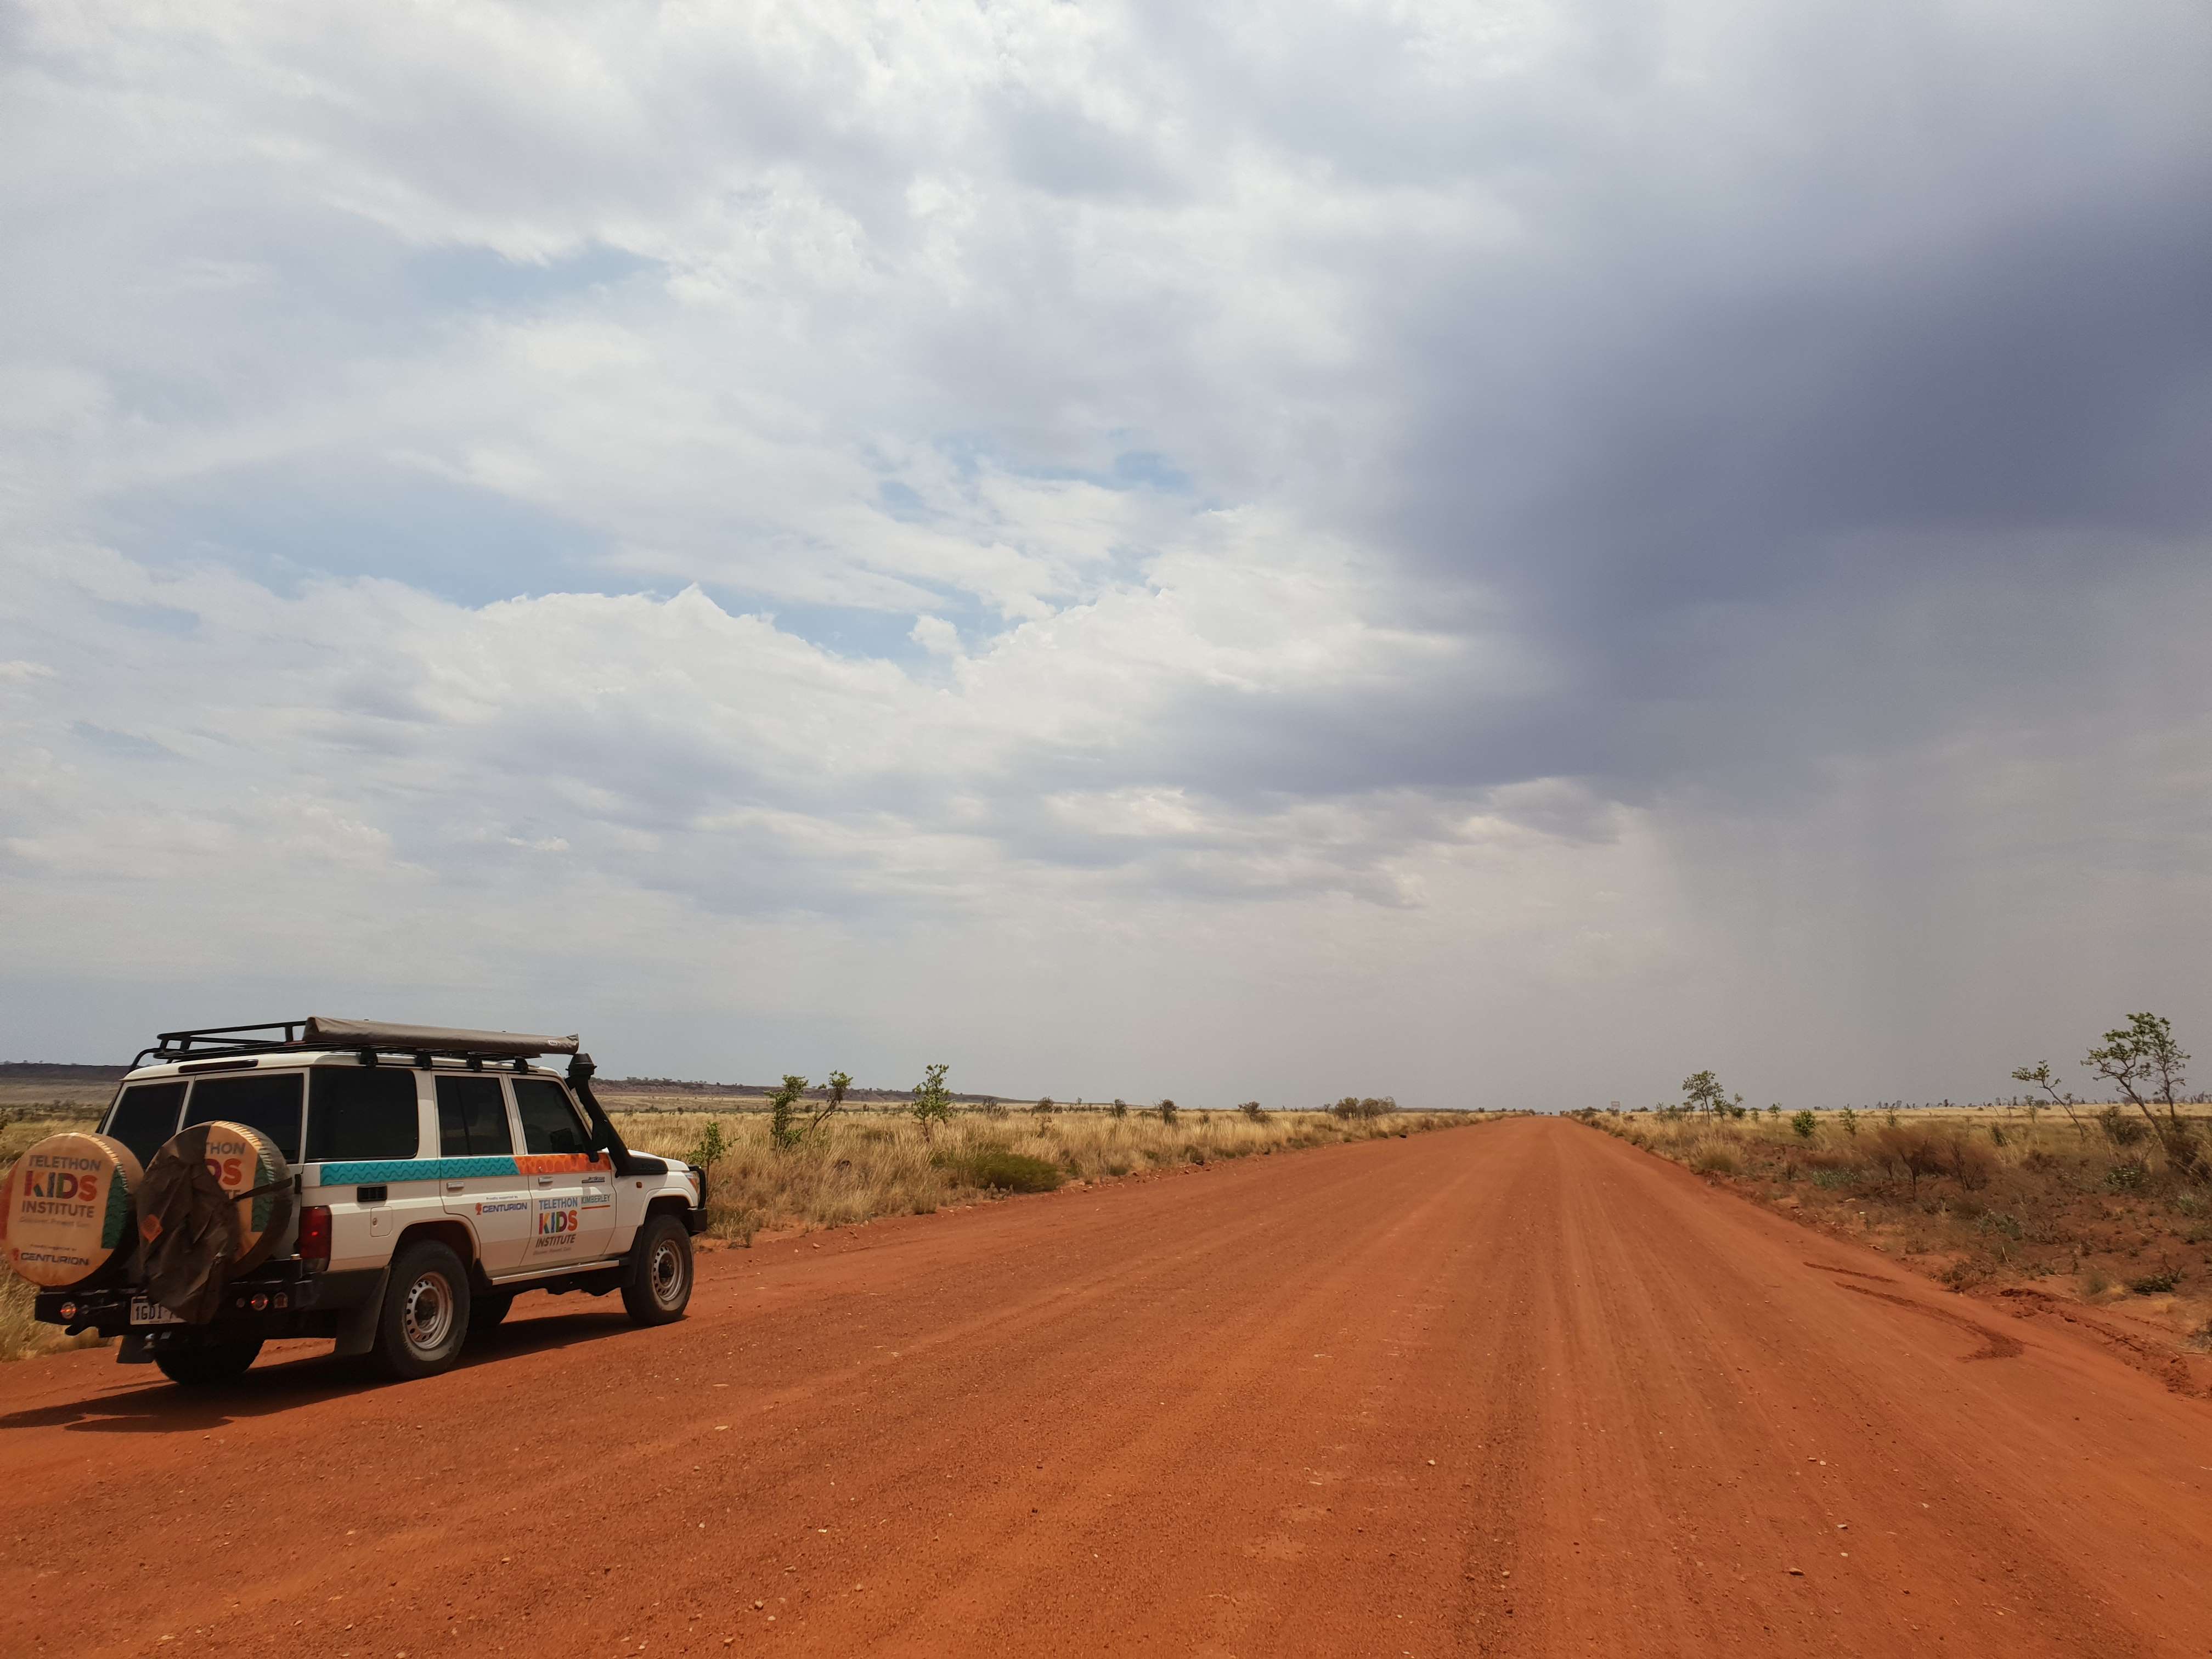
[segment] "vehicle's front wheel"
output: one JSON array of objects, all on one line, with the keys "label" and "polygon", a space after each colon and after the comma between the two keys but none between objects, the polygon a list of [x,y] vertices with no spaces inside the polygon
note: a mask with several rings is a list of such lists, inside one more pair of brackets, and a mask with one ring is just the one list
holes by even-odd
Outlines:
[{"label": "vehicle's front wheel", "polygon": [[231,1381],[246,1372],[264,1346],[261,1338],[204,1338],[188,1340],[173,1340],[154,1346],[154,1363],[173,1382],[187,1387],[209,1386]]},{"label": "vehicle's front wheel", "polygon": [[416,1380],[448,1369],[458,1358],[471,1325],[470,1282],[460,1259],[450,1247],[433,1240],[409,1245],[392,1261],[380,1314],[374,1352],[378,1366],[396,1380]]},{"label": "vehicle's front wheel", "polygon": [[689,1233],[680,1221],[665,1212],[649,1217],[634,1243],[623,1272],[622,1292],[626,1310],[634,1322],[647,1326],[671,1322],[684,1316],[693,1285],[693,1260]]}]

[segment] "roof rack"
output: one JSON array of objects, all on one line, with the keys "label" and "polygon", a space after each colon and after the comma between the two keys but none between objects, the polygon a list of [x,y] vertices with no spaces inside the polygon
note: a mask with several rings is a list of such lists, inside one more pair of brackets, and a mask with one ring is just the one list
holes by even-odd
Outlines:
[{"label": "roof rack", "polygon": [[550,1054],[576,1054],[578,1037],[401,1024],[311,1016],[302,1019],[158,1032],[156,1044],[140,1050],[132,1064],[222,1057],[289,1050],[322,1049],[410,1054],[425,1061],[436,1057],[476,1061],[495,1059],[519,1060]]}]

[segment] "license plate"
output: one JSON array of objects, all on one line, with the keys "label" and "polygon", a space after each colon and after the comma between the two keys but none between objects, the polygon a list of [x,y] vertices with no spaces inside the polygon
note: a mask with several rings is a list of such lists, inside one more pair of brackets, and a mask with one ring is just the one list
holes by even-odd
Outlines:
[{"label": "license plate", "polygon": [[131,1304],[131,1324],[136,1325],[174,1325],[185,1322],[175,1314],[165,1307],[143,1297],[133,1297]]}]

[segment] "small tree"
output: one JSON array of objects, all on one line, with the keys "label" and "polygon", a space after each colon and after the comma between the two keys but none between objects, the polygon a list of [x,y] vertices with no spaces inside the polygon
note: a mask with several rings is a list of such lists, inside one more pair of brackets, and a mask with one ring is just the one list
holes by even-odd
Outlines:
[{"label": "small tree", "polygon": [[1115,1097],[1107,1109],[1110,1116],[1116,1119],[1126,1118],[1128,1109],[1126,1101],[1119,1097]]},{"label": "small tree", "polygon": [[1032,1108],[1032,1113],[1040,1115],[1050,1115],[1056,1111],[1056,1103],[1049,1095],[1038,1097]]},{"label": "small tree", "polygon": [[1257,1100],[1249,1100],[1240,1103],[1237,1109],[1249,1119],[1256,1121],[1262,1121],[1264,1115],[1263,1108]]},{"label": "small tree", "polygon": [[949,1067],[946,1064],[927,1065],[924,1080],[913,1088],[912,1115],[922,1128],[926,1141],[933,1140],[934,1128],[949,1121],[951,1114],[951,1097],[944,1083]]},{"label": "small tree", "polygon": [[1839,1115],[1848,1135],[1856,1138],[1858,1132],[1858,1115],[1853,1108],[1847,1106],[1841,1109]]},{"label": "small tree", "polygon": [[2066,1115],[2076,1130],[2078,1139],[2086,1140],[2087,1128],[2075,1110],[2077,1102],[2070,1091],[2062,1092],[2057,1086],[2055,1075],[2047,1061],[2039,1061],[2033,1066],[2015,1067],[2011,1074],[2013,1079],[2039,1088]]},{"label": "small tree", "polygon": [[2154,1098],[2166,1105],[2170,1130],[2180,1129],[2174,1097],[2185,1080],[2182,1071],[2191,1056],[2175,1042],[2168,1020],[2145,1012],[2128,1016],[2128,1025],[2106,1031],[2102,1044],[2089,1050],[2084,1063],[2115,1085],[2125,1100],[2136,1106],[2154,1129],[2159,1127],[2149,1105]]},{"label": "small tree", "polygon": [[1771,1103],[1767,1109],[1770,1123],[1778,1122],[1782,1114],[1782,1109],[1779,1103]]},{"label": "small tree", "polygon": [[1808,1109],[1797,1111],[1791,1118],[1792,1127],[1799,1139],[1810,1141],[1816,1133],[1817,1121],[1814,1114]]},{"label": "small tree", "polygon": [[1687,1109],[1704,1112],[1710,1120],[1715,1114],[1726,1110],[1727,1098],[1725,1091],[1711,1070],[1703,1070],[1692,1074],[1683,1081],[1684,1105]]},{"label": "small tree", "polygon": [[841,1071],[832,1071],[826,1082],[824,1104],[810,1118],[802,1133],[802,1138],[811,1135],[817,1127],[831,1115],[842,1107],[852,1083],[851,1076]]},{"label": "small tree", "polygon": [[807,1078],[796,1074],[785,1074],[781,1087],[770,1095],[770,1145],[778,1151],[787,1151],[797,1146],[804,1133],[795,1126],[796,1105],[810,1085]]},{"label": "small tree", "polygon": [[1164,1125],[1171,1125],[1176,1121],[1177,1105],[1171,1098],[1163,1098],[1158,1103],[1156,1109],[1160,1121]]}]

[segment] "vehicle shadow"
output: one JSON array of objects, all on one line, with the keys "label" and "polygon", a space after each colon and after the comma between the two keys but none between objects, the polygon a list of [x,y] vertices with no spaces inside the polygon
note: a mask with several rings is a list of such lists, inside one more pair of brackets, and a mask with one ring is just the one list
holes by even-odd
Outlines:
[{"label": "vehicle shadow", "polygon": [[[140,1369],[144,1386],[0,1415],[0,1431],[49,1429],[106,1433],[203,1433],[240,1420],[272,1416],[343,1396],[405,1386],[388,1380],[366,1358],[339,1358],[323,1350],[264,1359],[233,1383],[190,1389],[173,1384],[151,1366]],[[607,1340],[633,1328],[620,1310],[594,1309],[516,1319],[471,1337],[450,1375],[589,1341]]]}]

